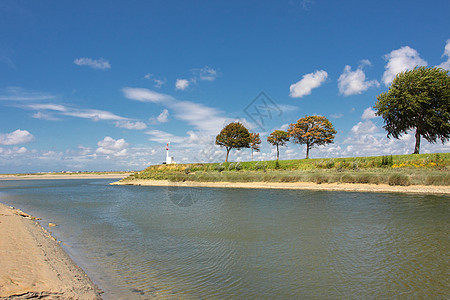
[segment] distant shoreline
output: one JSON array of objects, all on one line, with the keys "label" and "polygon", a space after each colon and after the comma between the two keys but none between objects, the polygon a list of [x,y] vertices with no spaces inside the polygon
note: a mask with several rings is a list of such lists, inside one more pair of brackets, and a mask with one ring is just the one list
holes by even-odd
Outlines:
[{"label": "distant shoreline", "polygon": [[123,179],[133,173],[93,173],[92,174],[86,173],[53,173],[31,174],[0,174],[0,180],[25,180],[48,179]]},{"label": "distant shoreline", "polygon": [[288,182],[284,183],[278,182],[197,182],[193,181],[173,182],[166,180],[144,180],[137,179],[130,181],[120,181],[111,183],[111,185],[155,186],[188,187],[232,188],[263,189],[281,189],[304,190],[327,191],[363,192],[403,193],[450,195],[450,186],[411,185],[407,186],[392,186],[385,184],[370,184],[348,183],[325,183],[319,184],[311,182]]}]

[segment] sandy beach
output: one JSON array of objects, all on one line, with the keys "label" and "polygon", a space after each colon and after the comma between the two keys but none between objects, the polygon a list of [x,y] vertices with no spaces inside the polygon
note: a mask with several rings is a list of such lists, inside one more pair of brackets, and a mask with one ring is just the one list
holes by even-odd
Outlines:
[{"label": "sandy beach", "polygon": [[320,184],[309,182],[281,183],[279,182],[195,182],[191,181],[179,182],[172,182],[165,180],[134,180],[132,181],[119,181],[110,184],[115,185],[125,185],[148,186],[169,186],[192,187],[234,188],[274,189],[316,190],[327,191],[367,192],[387,192],[404,193],[427,194],[439,194],[450,195],[450,186],[431,186],[421,185],[399,186],[392,186],[385,184],[357,184],[335,183],[326,183]]},{"label": "sandy beach", "polygon": [[0,204],[0,299],[30,299],[34,298],[57,299],[101,299],[100,295],[101,291],[95,286],[84,272],[70,258],[55,239],[43,228],[37,223],[35,218],[16,209]]}]

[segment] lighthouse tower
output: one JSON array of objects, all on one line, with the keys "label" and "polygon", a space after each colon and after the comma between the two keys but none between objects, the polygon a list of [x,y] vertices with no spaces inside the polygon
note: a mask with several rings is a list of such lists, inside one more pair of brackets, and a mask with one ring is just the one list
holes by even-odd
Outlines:
[{"label": "lighthouse tower", "polygon": [[169,143],[167,143],[166,150],[166,164],[175,164],[174,157],[171,157],[169,154]]}]

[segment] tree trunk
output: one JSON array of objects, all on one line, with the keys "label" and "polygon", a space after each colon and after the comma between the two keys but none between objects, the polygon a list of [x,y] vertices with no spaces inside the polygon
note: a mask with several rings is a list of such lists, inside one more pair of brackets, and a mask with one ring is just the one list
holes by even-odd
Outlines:
[{"label": "tree trunk", "polygon": [[308,144],[306,144],[307,148],[306,149],[306,159],[309,159],[309,155],[310,145]]},{"label": "tree trunk", "polygon": [[420,146],[420,141],[421,135],[419,130],[417,127],[415,135],[416,142],[415,144],[414,153],[412,154],[419,154]]},{"label": "tree trunk", "polygon": [[226,157],[226,161],[224,162],[228,162],[228,159],[229,153],[231,149],[232,148],[226,148],[227,152]]},{"label": "tree trunk", "polygon": [[279,160],[279,148],[278,147],[279,147],[277,143],[276,147],[277,146],[277,160]]}]

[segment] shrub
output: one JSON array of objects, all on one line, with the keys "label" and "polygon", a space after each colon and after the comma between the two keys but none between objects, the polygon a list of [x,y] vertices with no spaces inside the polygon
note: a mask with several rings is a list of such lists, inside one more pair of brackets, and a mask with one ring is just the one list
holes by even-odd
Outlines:
[{"label": "shrub", "polygon": [[187,174],[188,174],[192,172],[192,169],[190,167],[186,167],[184,171],[186,175]]},{"label": "shrub", "polygon": [[326,168],[329,169],[333,168],[335,166],[335,162],[332,158],[330,161],[329,159],[326,163]]},{"label": "shrub", "polygon": [[223,164],[218,164],[217,166],[216,164],[216,169],[219,173],[220,172],[224,171],[225,168],[224,168]]},{"label": "shrub", "polygon": [[450,185],[450,175],[444,174],[440,174],[442,175],[431,175],[426,178],[425,184],[428,185]]},{"label": "shrub", "polygon": [[260,170],[262,169],[265,173],[266,169],[267,166],[265,162],[258,162],[255,164],[255,168],[256,170]]},{"label": "shrub", "polygon": [[355,183],[355,180],[354,176],[347,174],[346,174],[342,176],[341,175],[340,182],[345,183]]},{"label": "shrub", "polygon": [[279,169],[280,167],[279,161],[277,160],[276,159],[275,168],[275,169]]},{"label": "shrub", "polygon": [[388,180],[388,184],[392,186],[398,185],[401,186],[406,186],[410,185],[410,181],[408,176],[403,174],[396,173],[389,176]]},{"label": "shrub", "polygon": [[240,171],[243,167],[241,163],[239,161],[235,166],[236,171]]},{"label": "shrub", "polygon": [[382,160],[380,164],[380,167],[391,166],[393,165],[393,159],[392,155],[390,156],[382,156]]},{"label": "shrub", "polygon": [[228,170],[230,171],[234,169],[235,168],[235,164],[233,163],[232,163],[228,165]]}]

